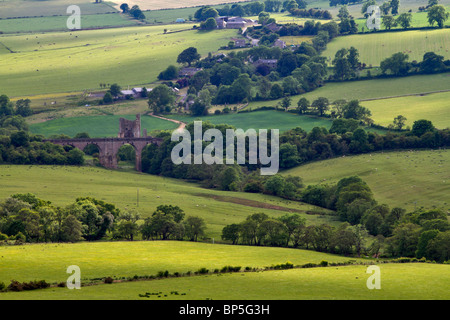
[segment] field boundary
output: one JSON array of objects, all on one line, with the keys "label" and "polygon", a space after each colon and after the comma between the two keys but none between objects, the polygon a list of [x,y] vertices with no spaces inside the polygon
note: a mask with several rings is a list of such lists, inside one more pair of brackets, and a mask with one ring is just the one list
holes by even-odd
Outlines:
[{"label": "field boundary", "polygon": [[365,99],[359,99],[359,101],[371,101],[378,100],[391,99],[403,97],[412,96],[422,96],[439,93],[449,92],[450,90],[450,89],[446,89],[448,90],[443,90],[427,92],[417,93],[408,94],[392,96],[381,97]]},{"label": "field boundary", "polygon": [[194,196],[206,197],[204,198],[210,198],[217,201],[232,203],[245,206],[264,209],[268,209],[287,212],[292,213],[304,213],[312,215],[326,215],[326,213],[317,211],[305,210],[298,209],[269,204],[253,200],[244,199],[236,197],[228,196],[211,195],[211,194],[198,193]]}]

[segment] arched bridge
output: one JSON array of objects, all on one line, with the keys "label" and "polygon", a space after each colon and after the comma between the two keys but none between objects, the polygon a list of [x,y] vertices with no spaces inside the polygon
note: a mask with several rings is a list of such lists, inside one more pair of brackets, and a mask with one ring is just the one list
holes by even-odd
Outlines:
[{"label": "arched bridge", "polygon": [[144,132],[143,137],[141,137],[140,130],[140,115],[137,115],[135,121],[131,121],[123,118],[120,119],[120,130],[117,138],[91,138],[69,139],[51,139],[43,140],[63,146],[70,145],[83,151],[88,145],[92,144],[97,146],[99,150],[99,161],[102,166],[107,168],[114,169],[118,168],[118,161],[117,157],[119,149],[125,144],[129,144],[134,147],[136,154],[136,171],[142,171],[142,150],[149,144],[155,144],[159,146],[163,140],[159,138],[155,138],[147,135],[145,129]]},{"label": "arched bridge", "polygon": [[142,138],[97,138],[75,139],[56,139],[44,140],[63,146],[70,145],[83,151],[87,145],[93,144],[97,146],[99,150],[99,161],[102,166],[107,168],[114,169],[118,168],[118,162],[117,155],[119,150],[123,145],[128,144],[132,145],[136,152],[136,171],[142,171],[142,149],[149,144],[154,144],[161,145],[162,139],[150,137],[144,137]]}]

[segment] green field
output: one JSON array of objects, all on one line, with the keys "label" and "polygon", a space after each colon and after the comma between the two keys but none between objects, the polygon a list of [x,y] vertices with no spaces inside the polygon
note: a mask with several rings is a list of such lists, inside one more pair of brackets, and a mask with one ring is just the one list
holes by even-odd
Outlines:
[{"label": "green field", "polygon": [[381,61],[398,52],[402,52],[409,55],[409,61],[422,61],[424,53],[431,51],[443,56],[445,59],[449,59],[450,55],[449,51],[450,47],[450,29],[438,29],[436,30],[419,30],[400,32],[361,34],[339,37],[335,38],[327,45],[327,49],[321,54],[328,59],[330,64],[334,57],[336,52],[342,48],[349,48],[352,46],[358,49],[360,61],[370,66],[379,66]]},{"label": "green field", "polygon": [[[116,170],[109,170],[97,167],[31,166],[1,165],[0,170],[0,200],[16,193],[34,193],[39,197],[50,201],[56,206],[63,206],[73,203],[77,197],[88,196],[116,204],[121,210],[137,210],[143,218],[150,216],[159,205],[168,204],[177,205],[185,211],[186,215],[195,215],[204,218],[208,226],[207,235],[219,241],[223,227],[232,223],[239,223],[249,215],[258,212],[264,212],[270,216],[277,217],[290,212],[299,212],[310,224],[325,223],[335,225],[340,223],[331,215],[309,215],[305,211],[314,211],[324,213],[330,213],[330,211],[302,203],[261,194],[221,191],[210,189],[204,189],[193,183],[141,173]],[[139,192],[139,208],[136,200]]]},{"label": "green field", "polygon": [[[12,278],[23,282],[38,279],[44,279],[48,282],[54,283],[67,280],[66,268],[70,265],[78,265],[82,271],[82,278],[87,280],[111,276],[115,278],[150,275],[156,275],[158,271],[164,271],[185,273],[189,271],[194,272],[203,267],[210,270],[219,269],[227,265],[257,268],[261,268],[290,261],[295,265],[302,265],[308,263],[319,263],[323,260],[330,262],[347,262],[350,258],[308,250],[281,248],[242,246],[206,243],[197,243],[185,241],[117,241],[113,242],[83,242],[72,244],[36,244],[17,247],[0,247],[2,270],[0,274],[0,281],[8,284]],[[357,262],[365,259],[352,259]]]},{"label": "green field", "polygon": [[[100,116],[74,117],[66,118],[62,118],[30,125],[30,131],[35,134],[40,134],[48,137],[52,135],[64,134],[73,137],[78,133],[83,132],[89,133],[90,137],[116,137],[119,129],[119,118],[123,117],[129,120],[134,120],[136,115],[102,115]],[[149,133],[154,130],[172,130],[178,127],[176,123],[148,116],[141,116],[141,123],[142,129],[146,129]]]},{"label": "green field", "polygon": [[195,117],[171,115],[169,118],[179,120],[187,123],[199,120],[204,121],[208,121],[214,124],[226,124],[234,126],[236,128],[245,130],[250,129],[277,129],[281,132],[289,130],[299,126],[306,131],[310,131],[315,127],[326,127],[328,130],[331,126],[331,120],[299,115],[281,111],[269,110],[264,111],[240,113],[234,113],[219,115],[214,115],[199,117]]},{"label": "green field", "polygon": [[[0,20],[0,30],[4,33],[34,32],[53,31],[68,31],[67,24],[68,16],[54,16],[50,17],[21,18],[15,19],[4,19]],[[115,27],[137,25],[140,23],[136,20],[133,20],[119,13],[114,13],[110,14],[81,15],[81,29]]]},{"label": "green field", "polygon": [[[350,100],[356,99],[361,100],[361,105],[369,108],[372,112],[372,117],[376,124],[386,125],[392,123],[394,117],[400,114],[406,117],[410,126],[414,120],[426,118],[433,121],[438,128],[445,128],[449,126],[448,115],[448,93],[425,94],[425,93],[448,90],[449,76],[448,72],[443,74],[427,75],[419,75],[400,78],[392,78],[355,81],[333,83],[329,83],[311,92],[291,97],[292,101],[291,108],[296,108],[297,102],[300,98],[305,97],[311,102],[320,97],[326,97],[331,102],[341,99]],[[277,100],[250,102],[246,109],[256,109],[266,106],[270,106],[274,107],[280,103],[281,99]],[[370,101],[363,100],[375,99]]]},{"label": "green field", "polygon": [[[100,89],[100,83],[117,83],[123,87],[129,86],[145,85],[155,81],[158,74],[170,64],[176,64],[177,55],[186,48],[192,46],[197,47],[200,53],[204,55],[216,51],[236,34],[237,30],[220,30],[208,32],[201,32],[193,30],[188,30],[192,25],[187,25],[129,27],[98,30],[91,30],[72,32],[57,32],[27,35],[6,35],[0,36],[0,42],[15,53],[10,53],[4,50],[0,51],[0,85],[2,93],[10,97],[63,92],[77,92],[89,89]],[[171,31],[187,30],[187,31],[171,33]],[[164,29],[168,29],[168,33],[164,35]]]},{"label": "green field", "polygon": [[89,0],[49,0],[45,1],[35,0],[3,0],[0,4],[0,18],[19,17],[35,17],[60,15],[69,16],[66,12],[68,6],[73,5],[79,6],[82,14],[95,14],[111,12],[117,12],[117,10],[111,6],[111,3],[107,2],[95,3],[95,1]]},{"label": "green field", "polygon": [[450,92],[443,92],[424,95],[409,96],[396,98],[367,101],[361,103],[372,112],[372,117],[375,123],[385,126],[393,123],[394,116],[405,115],[407,118],[406,125],[412,127],[415,120],[426,119],[432,121],[432,122],[436,128],[443,129],[450,127],[450,112],[448,102],[450,99]]},{"label": "green field", "polygon": [[[110,285],[101,284],[83,287],[79,290],[70,290],[66,288],[51,288],[37,291],[0,293],[0,300],[31,299],[51,300],[68,299],[108,300],[106,299],[131,300],[143,299],[152,301],[177,299],[200,300],[210,299],[217,300],[312,300],[347,299],[356,300],[365,299],[385,300],[434,300],[449,299],[448,283],[450,274],[448,265],[428,264],[379,264],[381,290],[369,290],[366,283],[369,276],[366,265],[295,269],[279,271],[247,272],[228,274],[215,274],[145,281],[115,283]],[[255,267],[264,267],[289,258],[292,263],[319,262],[323,260],[331,262],[349,261],[342,257],[294,249],[251,247],[157,241],[159,242],[106,243],[39,245],[0,248],[2,265],[15,266],[7,269],[0,280],[13,276],[17,279],[53,279],[64,282],[68,277],[65,269],[70,265],[79,265],[81,272],[81,282],[92,277],[98,278],[143,275],[147,275],[166,270],[171,272],[195,271],[202,267],[209,268],[211,272],[226,265],[237,265]],[[138,297],[147,292],[160,292],[160,296]],[[178,295],[170,294],[176,290]]]},{"label": "green field", "polygon": [[367,183],[373,192],[376,200],[381,204],[385,203],[392,207],[397,206],[410,210],[421,207],[428,208],[441,208],[448,211],[450,207],[449,197],[450,191],[450,150],[420,151],[410,151],[377,153],[343,157],[311,163],[285,171],[284,174],[297,175],[302,177],[306,185],[310,184],[327,183],[331,184],[336,183],[342,178],[352,175],[358,175]]}]

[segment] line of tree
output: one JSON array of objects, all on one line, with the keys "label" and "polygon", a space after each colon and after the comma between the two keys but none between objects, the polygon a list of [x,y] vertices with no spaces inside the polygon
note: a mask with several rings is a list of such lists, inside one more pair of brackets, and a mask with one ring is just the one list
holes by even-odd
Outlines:
[{"label": "line of tree", "polygon": [[[360,127],[360,120],[355,119],[364,114],[364,107],[359,106],[359,101],[351,101],[342,108],[343,118],[336,119],[329,130],[322,127],[316,127],[307,132],[298,127],[280,134],[279,159],[279,169],[289,169],[310,162],[342,156],[401,149],[406,150],[421,148],[444,148],[450,146],[450,129],[437,130],[429,120],[416,120],[409,131],[393,131],[382,134],[367,131]],[[142,155],[142,166],[144,172],[176,178],[200,181],[206,187],[227,190],[252,192],[269,193],[282,196],[291,199],[298,199],[298,190],[301,186],[301,182],[287,181],[291,182],[286,190],[284,183],[273,183],[279,187],[268,192],[266,185],[267,178],[258,174],[259,165],[249,164],[246,158],[246,165],[190,165],[186,164],[174,165],[171,159],[171,151],[178,142],[171,142],[171,132],[161,132],[158,137],[163,138],[163,142],[159,148],[152,145],[145,148]],[[202,122],[203,130],[215,128],[221,131],[225,137],[227,129],[236,129],[228,125],[215,125],[208,122]],[[185,127],[191,134],[193,142],[193,122]],[[280,180],[286,181],[286,177]]]},{"label": "line of tree", "polygon": [[84,164],[84,156],[83,152],[70,146],[64,147],[53,144],[49,142],[43,142],[43,136],[30,134],[27,123],[18,110],[25,106],[24,110],[28,110],[29,106],[29,102],[25,102],[17,101],[15,111],[7,96],[3,95],[0,98],[5,104],[0,103],[0,141],[0,163],[19,164],[46,164],[69,165],[80,165]]},{"label": "line of tree", "polygon": [[306,226],[306,220],[296,213],[284,215],[278,218],[271,218],[263,213],[257,213],[249,216],[241,223],[228,225],[222,229],[222,239],[237,244],[294,247],[301,247],[318,251],[350,255],[367,255],[379,257],[412,257],[443,262],[450,260],[450,225],[444,212],[436,209],[430,210],[422,209],[407,213],[405,209],[397,207],[390,209],[386,204],[378,204],[367,184],[360,178],[356,176],[341,179],[336,185],[311,185],[301,191],[301,201],[335,210],[343,222],[338,228],[326,224]]},{"label": "line of tree", "polygon": [[398,76],[404,76],[412,74],[429,74],[445,72],[450,70],[450,59],[444,60],[444,56],[439,55],[433,52],[428,52],[423,55],[423,60],[419,62],[415,60],[411,62],[409,60],[409,55],[402,52],[398,52],[380,62],[380,68],[383,74]]},{"label": "line of tree", "polygon": [[[206,224],[203,218],[192,216],[185,217],[184,211],[177,206],[167,205],[159,205],[151,216],[145,219],[141,218],[139,213],[131,211],[122,211],[113,204],[90,197],[78,197],[75,202],[64,207],[55,206],[49,201],[43,200],[30,193],[24,194],[15,194],[0,202],[0,243],[10,242],[15,244],[45,242],[69,242],[107,240],[126,240],[133,241],[139,234],[144,240],[157,239],[166,240],[171,239],[197,241],[206,236]],[[143,220],[142,224],[138,223]]]}]

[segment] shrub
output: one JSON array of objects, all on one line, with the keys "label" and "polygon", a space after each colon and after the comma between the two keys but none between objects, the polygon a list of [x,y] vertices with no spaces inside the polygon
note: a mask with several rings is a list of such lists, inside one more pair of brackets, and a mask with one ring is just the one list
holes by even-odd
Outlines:
[{"label": "shrub", "polygon": [[107,284],[112,284],[113,283],[113,279],[111,277],[107,277],[104,279],[104,283]]},{"label": "shrub", "polygon": [[302,268],[311,268],[316,267],[319,265],[312,263],[308,263],[303,265],[302,264]]},{"label": "shrub", "polygon": [[19,291],[23,291],[23,287],[21,283],[15,280],[11,280],[11,282],[7,289],[9,291],[13,291],[17,292]]},{"label": "shrub", "polygon": [[0,292],[7,290],[6,289],[6,285],[2,282],[0,282]]},{"label": "shrub", "polygon": [[200,268],[197,272],[199,274],[206,274],[210,271],[209,270],[203,267],[204,268]]},{"label": "shrub", "polygon": [[328,261],[321,261],[320,264],[320,266],[324,267],[328,266]]}]

